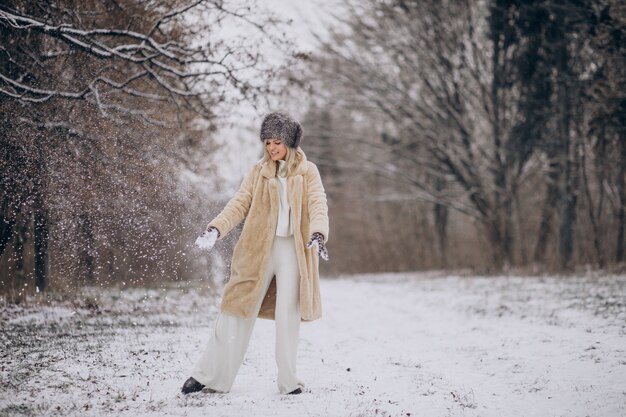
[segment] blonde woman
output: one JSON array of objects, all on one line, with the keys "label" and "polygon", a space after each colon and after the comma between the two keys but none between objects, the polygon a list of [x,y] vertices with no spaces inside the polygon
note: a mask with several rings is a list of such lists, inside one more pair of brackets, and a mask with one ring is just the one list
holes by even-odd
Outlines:
[{"label": "blonde woman", "polygon": [[318,319],[321,315],[321,306],[318,269],[319,257],[328,260],[326,245],[329,234],[328,208],[325,191],[316,165],[308,160],[299,145],[302,137],[302,129],[299,123],[287,114],[274,112],[266,115],[261,125],[260,138],[264,146],[264,157],[252,167],[235,195],[227,204],[220,214],[208,224],[206,233],[218,240],[223,238],[245,218],[244,226],[233,253],[230,278],[223,295],[220,312],[205,350],[182,388],[184,395],[203,390],[210,392],[229,392],[244,356],[256,318],[274,319],[276,326],[276,361],[278,370],[277,383],[280,394],[300,394],[305,384],[296,376],[296,361],[300,322]]}]

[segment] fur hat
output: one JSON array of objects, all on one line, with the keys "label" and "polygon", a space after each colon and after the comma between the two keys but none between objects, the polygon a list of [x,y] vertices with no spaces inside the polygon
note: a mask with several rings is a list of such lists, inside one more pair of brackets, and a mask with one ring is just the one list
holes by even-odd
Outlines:
[{"label": "fur hat", "polygon": [[284,144],[292,148],[298,148],[302,135],[302,128],[299,122],[284,113],[274,112],[266,115],[263,120],[260,132],[260,137],[262,141],[269,139],[281,139]]}]

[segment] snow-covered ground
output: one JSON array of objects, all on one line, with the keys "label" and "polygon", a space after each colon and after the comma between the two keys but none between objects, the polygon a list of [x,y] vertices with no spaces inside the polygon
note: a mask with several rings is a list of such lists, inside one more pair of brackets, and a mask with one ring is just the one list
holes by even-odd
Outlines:
[{"label": "snow-covered ground", "polygon": [[231,393],[218,395],[199,392],[185,397],[178,392],[204,345],[217,311],[207,283],[189,283],[156,289],[88,289],[80,294],[80,302],[60,301],[22,307],[3,306],[0,324],[0,416],[26,415],[211,416],[626,416],[626,276],[548,278],[439,276],[435,274],[407,273],[401,274],[362,275],[322,281],[324,319],[302,325],[298,367],[300,376],[307,384],[306,392],[297,396],[279,396],[275,383],[273,321],[258,320],[248,352]]}]

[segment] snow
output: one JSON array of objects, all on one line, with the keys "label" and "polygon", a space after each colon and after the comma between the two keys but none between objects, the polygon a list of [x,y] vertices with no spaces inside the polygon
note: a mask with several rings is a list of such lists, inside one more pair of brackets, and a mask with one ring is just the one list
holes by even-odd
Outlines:
[{"label": "snow", "polygon": [[195,244],[199,249],[206,250],[210,250],[214,245],[217,239],[218,235],[218,231],[214,229],[209,232],[208,231],[204,231],[201,236],[196,239]]},{"label": "snow", "polygon": [[217,313],[220,288],[212,288],[208,282],[179,283],[152,289],[86,289],[80,294],[84,303],[62,300],[19,306],[2,306],[0,416],[16,415],[227,416],[616,416],[626,415],[626,276],[546,277],[503,277],[450,276],[434,273],[406,273],[349,276],[322,280],[324,318],[302,325],[298,364],[299,376],[307,385],[304,393],[293,397],[278,394],[275,378],[273,321],[258,320],[248,351],[232,391],[227,394],[199,393],[183,396],[179,390],[203,348]]}]

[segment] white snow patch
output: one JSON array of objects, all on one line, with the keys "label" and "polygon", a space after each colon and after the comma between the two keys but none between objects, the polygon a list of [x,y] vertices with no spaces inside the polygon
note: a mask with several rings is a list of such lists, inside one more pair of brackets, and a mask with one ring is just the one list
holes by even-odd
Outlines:
[{"label": "white snow patch", "polygon": [[38,312],[10,310],[11,320],[3,320],[0,401],[0,415],[36,415],[201,416],[205,415],[238,416],[612,416],[626,415],[626,276],[564,278],[431,276],[419,273],[348,276],[322,282],[324,318],[302,325],[298,364],[299,376],[307,385],[303,395],[281,396],[276,389],[273,321],[258,320],[247,354],[231,393],[219,395],[200,393],[184,396],[178,392],[204,347],[216,316],[218,298],[208,297],[216,290],[203,281],[157,290],[104,290],[97,299],[98,308],[76,314],[60,309],[33,323],[29,321]]}]

